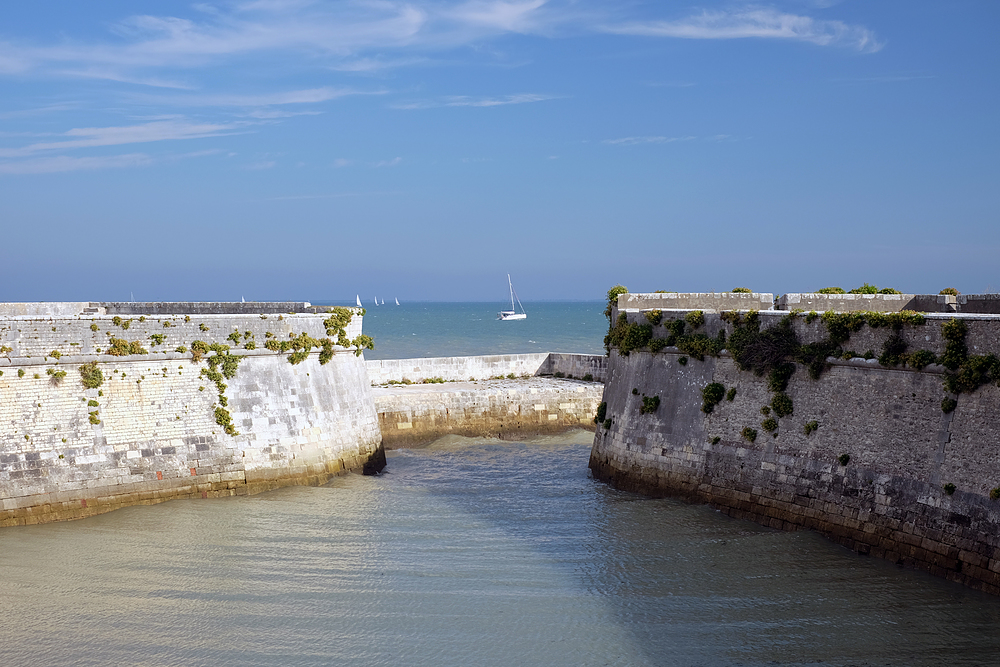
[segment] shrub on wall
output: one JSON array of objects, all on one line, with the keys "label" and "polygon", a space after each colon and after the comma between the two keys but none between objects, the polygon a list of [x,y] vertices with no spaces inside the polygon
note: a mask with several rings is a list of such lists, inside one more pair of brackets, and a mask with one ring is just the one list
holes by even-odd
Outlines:
[{"label": "shrub on wall", "polygon": [[756,430],[750,427],[744,427],[741,432],[741,437],[750,442],[755,442],[758,434]]},{"label": "shrub on wall", "polygon": [[751,288],[745,287],[736,287],[731,290],[732,293],[752,293],[752,292]]},{"label": "shrub on wall", "polygon": [[776,415],[779,417],[787,416],[793,414],[793,408],[792,399],[787,394],[781,393],[776,393],[772,399],[771,403],[771,407]]},{"label": "shrub on wall", "polygon": [[711,414],[718,403],[722,401],[726,394],[724,385],[717,383],[710,383],[702,389],[703,404],[701,410],[706,414]]}]

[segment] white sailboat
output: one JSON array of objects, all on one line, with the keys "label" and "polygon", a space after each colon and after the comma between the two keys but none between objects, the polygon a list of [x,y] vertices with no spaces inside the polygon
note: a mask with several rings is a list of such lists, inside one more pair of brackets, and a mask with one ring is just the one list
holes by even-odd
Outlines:
[{"label": "white sailboat", "polygon": [[395,305],[399,306],[400,304],[397,297],[396,299],[395,297]]},{"label": "white sailboat", "polygon": [[378,299],[376,296],[374,300],[374,305],[378,306],[379,304]]},{"label": "white sailboat", "polygon": [[[502,321],[513,320],[522,320],[526,319],[526,314],[522,306],[513,289],[509,273],[508,276],[508,280],[510,289],[511,301],[511,309],[508,311],[499,311],[497,319]],[[521,312],[518,314],[514,308],[514,302],[517,298],[517,305],[521,307]]]},{"label": "white sailboat", "polygon": [[384,297],[381,301],[380,305],[384,305],[385,301],[384,303]]},{"label": "white sailboat", "polygon": [[357,307],[362,307],[362,303],[359,295],[356,295],[356,303]]}]

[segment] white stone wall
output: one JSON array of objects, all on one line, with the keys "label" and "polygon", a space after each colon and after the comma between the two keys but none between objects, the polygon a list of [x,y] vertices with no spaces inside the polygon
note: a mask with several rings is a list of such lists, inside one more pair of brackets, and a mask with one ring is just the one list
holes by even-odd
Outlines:
[{"label": "white stone wall", "polygon": [[[343,349],[326,366],[319,363],[318,350],[300,364],[292,366],[285,355],[263,350],[266,331],[278,336],[305,331],[316,337],[325,336],[321,314],[278,317],[198,316],[185,323],[183,317],[135,319],[127,331],[111,324],[110,318],[11,318],[0,321],[0,340],[19,346],[0,359],[0,526],[83,516],[130,504],[154,502],[174,497],[244,493],[289,483],[319,483],[335,472],[361,465],[380,448],[381,438],[363,358]],[[226,435],[214,416],[220,398],[215,384],[199,374],[207,363],[193,363],[190,353],[155,353],[118,357],[95,352],[109,330],[132,341],[162,331],[189,348],[191,340],[226,342],[229,331],[251,332],[259,349],[233,352],[245,355],[234,378],[226,380],[225,396],[238,436]],[[80,364],[97,360],[106,379],[99,389],[85,389],[81,383]],[[78,347],[95,353],[46,358],[39,351],[82,340],[75,333],[83,334],[84,344],[61,347],[73,353]],[[362,330],[358,316],[347,331],[352,338]],[[48,374],[47,370],[67,373],[61,380]],[[90,413],[96,411],[99,424],[91,424]],[[89,330],[97,322],[99,332]]]}]

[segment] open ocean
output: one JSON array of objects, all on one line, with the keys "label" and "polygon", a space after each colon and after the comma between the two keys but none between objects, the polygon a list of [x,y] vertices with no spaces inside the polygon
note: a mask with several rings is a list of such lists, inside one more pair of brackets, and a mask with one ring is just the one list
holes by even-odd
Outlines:
[{"label": "open ocean", "polygon": [[[463,303],[419,302],[374,306],[370,301],[363,304],[366,310],[362,331],[375,338],[375,351],[365,351],[365,359],[390,359],[548,352],[604,354],[603,340],[608,324],[604,314],[605,302],[529,302],[523,304],[528,316],[526,320],[497,321],[497,312],[511,306],[500,302]],[[314,305],[355,305],[354,303],[313,301]]]}]

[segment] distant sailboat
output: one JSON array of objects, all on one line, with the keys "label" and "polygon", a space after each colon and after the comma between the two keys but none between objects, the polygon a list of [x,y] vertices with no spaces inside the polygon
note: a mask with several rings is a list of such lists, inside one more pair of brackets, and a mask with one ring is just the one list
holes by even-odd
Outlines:
[{"label": "distant sailboat", "polygon": [[378,306],[379,304],[377,296],[374,300],[374,305]]},{"label": "distant sailboat", "polygon": [[357,307],[362,307],[362,303],[359,295],[356,295],[356,303]]},{"label": "distant sailboat", "polygon": [[511,301],[511,310],[507,311],[499,311],[497,319],[502,321],[513,320],[522,320],[526,319],[526,315],[518,297],[517,303],[521,308],[521,313],[517,313],[514,308],[514,300],[517,298],[512,286],[510,276],[508,273],[508,280],[510,289]]},{"label": "distant sailboat", "polygon": [[380,305],[384,305],[384,298],[383,298]]},{"label": "distant sailboat", "polygon": [[397,297],[396,299],[395,297],[395,305],[399,306],[400,304]]}]

